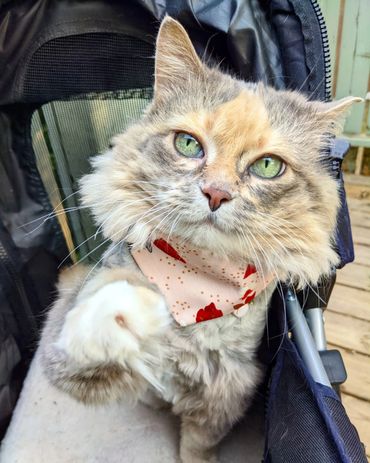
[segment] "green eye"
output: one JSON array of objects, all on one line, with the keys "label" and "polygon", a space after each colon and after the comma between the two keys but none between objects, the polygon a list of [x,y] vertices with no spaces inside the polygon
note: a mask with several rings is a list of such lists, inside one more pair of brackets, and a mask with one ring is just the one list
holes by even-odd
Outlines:
[{"label": "green eye", "polygon": [[285,165],[279,158],[272,156],[264,156],[253,163],[250,167],[250,171],[255,175],[261,178],[267,179],[271,179],[276,177],[280,175],[284,172]]},{"label": "green eye", "polygon": [[178,152],[182,155],[189,158],[203,158],[204,154],[202,146],[194,137],[189,134],[181,132],[176,134],[175,139],[175,147]]}]

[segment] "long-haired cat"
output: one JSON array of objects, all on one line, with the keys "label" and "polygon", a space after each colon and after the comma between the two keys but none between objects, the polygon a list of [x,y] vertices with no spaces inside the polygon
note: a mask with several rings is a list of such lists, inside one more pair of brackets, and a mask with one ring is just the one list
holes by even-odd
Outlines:
[{"label": "long-haired cat", "polygon": [[296,92],[278,91],[261,84],[246,83],[207,66],[199,59],[186,32],[178,22],[167,17],[160,27],[156,49],[154,99],[141,120],[115,138],[111,150],[93,160],[93,172],[81,180],[83,204],[90,206],[97,224],[111,243],[100,266],[92,269],[81,267],[61,277],[59,298],[50,312],[44,331],[43,358],[46,373],[54,384],[86,403],[128,398],[153,404],[166,403],[181,417],[180,457],[184,463],[216,462],[215,447],[230,428],[243,414],[262,376],[262,367],[256,359],[256,351],[262,337],[270,297],[278,281],[289,281],[300,287],[317,282],[321,276],[329,274],[338,259],[333,246],[338,202],[337,185],[323,162],[322,153],[329,137],[353,101],[352,97],[333,103],[312,102]]}]

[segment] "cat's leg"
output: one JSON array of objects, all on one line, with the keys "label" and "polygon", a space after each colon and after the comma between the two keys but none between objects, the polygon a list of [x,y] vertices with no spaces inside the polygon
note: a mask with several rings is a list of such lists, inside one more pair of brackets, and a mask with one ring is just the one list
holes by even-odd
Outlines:
[{"label": "cat's leg", "polygon": [[104,268],[96,272],[85,285],[86,276],[80,278],[80,285],[76,284],[76,277],[70,278],[70,283],[63,282],[59,292],[59,298],[50,312],[42,337],[41,346],[46,374],[55,385],[83,401],[96,403],[106,400],[124,397],[137,399],[150,383],[154,388],[160,389],[157,374],[160,368],[160,361],[164,346],[162,340],[164,331],[171,321],[163,297],[150,286],[144,283],[142,277],[135,278],[131,271],[123,268]]},{"label": "cat's leg", "polygon": [[225,420],[225,416],[219,416],[216,423],[215,417],[210,417],[207,419],[199,421],[191,417],[183,416],[181,426],[180,455],[182,463],[218,463],[217,452],[217,446],[223,438],[227,434],[231,427],[231,421]]},{"label": "cat's leg", "polygon": [[185,418],[182,421],[181,429],[180,452],[181,463],[217,463],[218,461],[216,450],[217,445],[228,431],[228,429],[224,432],[220,432],[205,426],[201,426]]},{"label": "cat's leg", "polygon": [[170,411],[171,405],[171,404],[165,400],[159,395],[155,392],[153,388],[148,388],[140,397],[140,402],[155,410],[162,410],[169,409]]},{"label": "cat's leg", "polygon": [[181,416],[182,425],[181,429],[180,454],[182,463],[217,463],[217,446],[237,421],[242,418],[255,393],[256,387],[261,377],[262,370],[256,361],[250,363],[243,363],[242,369],[236,363],[232,376],[223,376],[221,372],[212,384],[195,387],[193,391],[185,393],[179,402],[174,405],[173,411]]}]

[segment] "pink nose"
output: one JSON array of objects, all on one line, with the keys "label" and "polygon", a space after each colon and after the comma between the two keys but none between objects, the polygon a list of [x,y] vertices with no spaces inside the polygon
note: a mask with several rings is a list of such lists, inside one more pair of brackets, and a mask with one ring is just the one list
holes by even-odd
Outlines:
[{"label": "pink nose", "polygon": [[223,203],[232,199],[231,194],[227,191],[220,189],[217,188],[211,185],[205,186],[201,188],[204,195],[205,195],[209,202],[209,206],[212,212],[216,211],[221,205]]}]

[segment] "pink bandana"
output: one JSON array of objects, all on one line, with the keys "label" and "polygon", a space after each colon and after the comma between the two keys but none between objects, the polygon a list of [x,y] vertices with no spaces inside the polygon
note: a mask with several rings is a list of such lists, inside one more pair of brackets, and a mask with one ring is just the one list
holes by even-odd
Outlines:
[{"label": "pink bandana", "polygon": [[273,279],[270,275],[261,278],[253,264],[242,266],[234,264],[227,260],[222,260],[211,253],[198,249],[190,248],[185,244],[171,240],[171,245],[163,239],[158,239],[153,242],[152,251],[145,249],[134,251],[133,256],[137,264],[150,281],[156,284],[164,295],[173,316],[180,325],[184,326],[220,317],[231,313],[240,317],[246,313],[248,306],[258,294],[262,292]]}]

